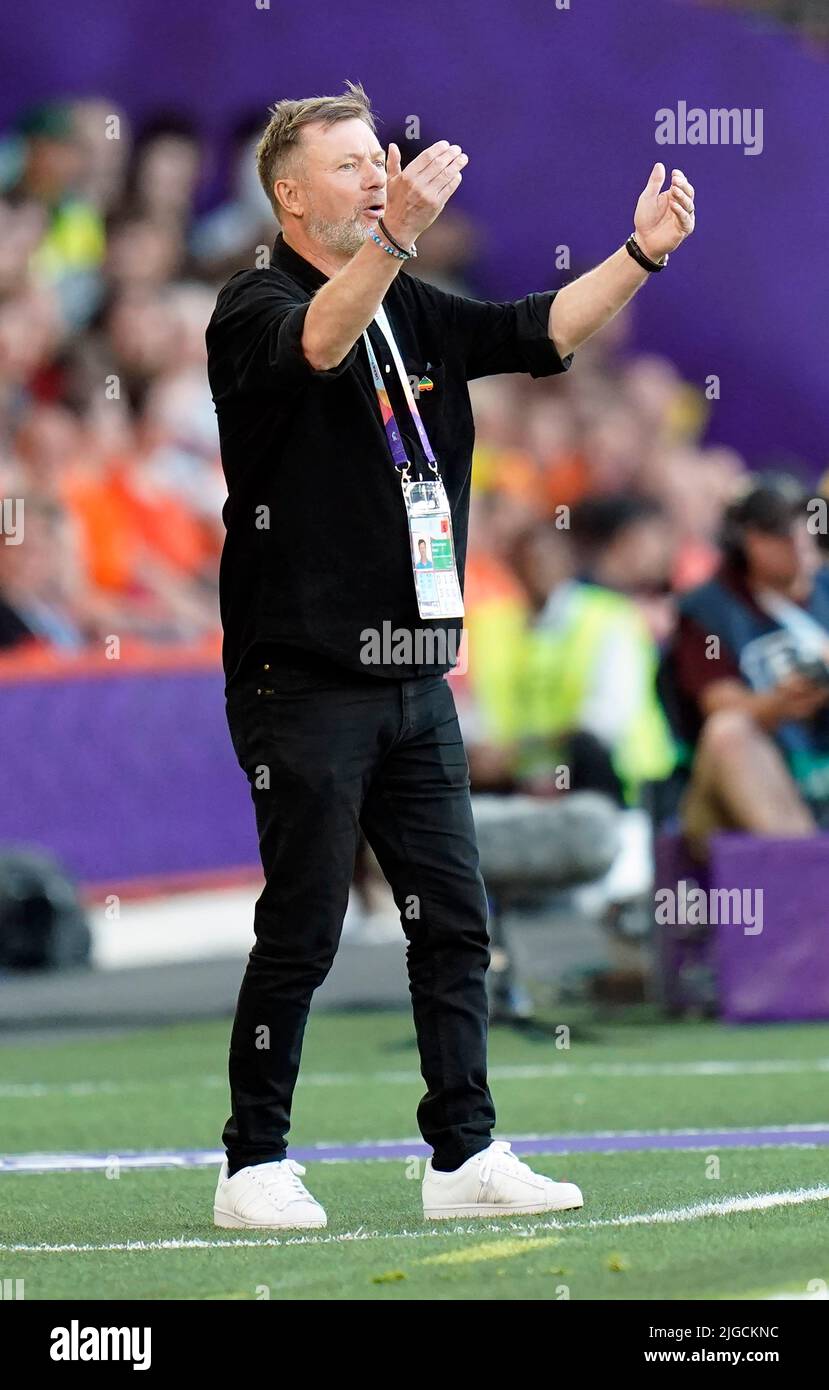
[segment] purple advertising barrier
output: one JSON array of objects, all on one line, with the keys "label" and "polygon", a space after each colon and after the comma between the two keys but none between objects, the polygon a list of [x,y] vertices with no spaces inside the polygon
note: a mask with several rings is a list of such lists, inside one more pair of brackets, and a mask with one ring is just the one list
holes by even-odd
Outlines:
[{"label": "purple advertising barrier", "polygon": [[[462,144],[470,159],[453,206],[470,215],[480,236],[475,290],[487,298],[510,299],[564,283],[620,246],[631,231],[635,202],[655,161],[684,169],[697,190],[697,233],[636,299],[633,322],[639,347],[670,356],[710,402],[710,439],[739,448],[756,467],[786,453],[799,455],[816,474],[829,460],[829,414],[826,407],[829,185],[822,175],[829,118],[829,82],[825,55],[770,18],[716,9],[683,0],[573,0],[567,10],[548,0],[384,7],[379,24],[376,0],[229,3],[221,0],[118,0],[70,0],[57,6],[8,0],[0,9],[0,48],[5,60],[0,97],[0,128],[6,131],[31,103],[58,96],[95,95],[138,125],[158,109],[192,112],[204,135],[206,202],[222,194],[221,164],[234,120],[253,111],[263,120],[275,100],[342,91],[345,78],[363,81],[381,118],[382,145],[419,131],[426,143],[445,137]],[[723,140],[711,138],[715,112],[734,112],[735,127]],[[657,144],[658,131],[678,143]]]},{"label": "purple advertising barrier", "polygon": [[0,805],[0,843],[49,850],[80,883],[97,885],[149,877],[177,877],[258,867],[258,855],[253,811],[247,781],[236,761],[225,721],[222,675],[214,670],[86,674],[0,685],[0,755],[4,792]]},{"label": "purple advertising barrier", "polygon": [[[656,904],[658,913],[663,889],[675,895],[681,920],[654,924],[660,996],[669,1012],[716,1011],[725,1021],[734,1023],[829,1019],[829,834],[793,841],[732,834],[713,837],[709,864],[704,868],[690,858],[680,835],[660,835],[656,848]],[[713,925],[696,925],[692,919],[690,894],[699,887],[706,895],[707,914]]]},{"label": "purple advertising barrier", "polygon": [[[711,856],[711,883],[741,891],[743,925],[727,925],[716,928],[716,954],[722,1017],[730,1022],[829,1019],[829,834],[801,840],[756,839],[745,835],[728,835],[714,839]],[[757,919],[747,926],[748,917]]]},{"label": "purple advertising barrier", "polygon": [[[658,914],[654,928],[654,939],[658,988],[661,1001],[670,1013],[714,1013],[717,1006],[717,980],[712,938],[709,929],[681,922],[660,921]],[[658,911],[661,890],[676,894],[681,883],[697,885],[707,890],[708,878],[706,870],[689,857],[682,835],[665,833],[657,837],[655,847],[655,900]]]}]

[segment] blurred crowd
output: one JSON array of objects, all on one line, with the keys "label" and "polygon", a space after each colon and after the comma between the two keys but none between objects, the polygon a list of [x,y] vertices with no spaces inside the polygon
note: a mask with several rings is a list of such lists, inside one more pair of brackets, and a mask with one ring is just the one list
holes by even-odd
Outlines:
[{"label": "blurred crowd", "polygon": [[[208,153],[195,127],[179,114],[162,115],[135,132],[124,113],[101,99],[33,108],[0,141],[0,498],[25,500],[25,544],[0,544],[0,648],[18,659],[41,649],[74,654],[95,650],[116,633],[125,651],[219,643],[217,580],[225,492],[205,363],[204,333],[220,284],[274,241],[275,224],[256,175],[254,148],[265,114],[240,121],[229,142],[225,200],[201,209]],[[692,750],[713,709],[694,661],[685,596],[705,592],[722,568],[722,525],[752,489],[744,461],[735,451],[706,441],[709,404],[666,358],[632,351],[630,309],[580,350],[577,370],[551,380],[494,377],[471,384],[477,429],[467,593],[468,653],[454,679],[475,785],[484,790],[564,791],[560,781],[604,791],[622,805],[638,804],[649,787],[670,785],[685,738]],[[450,207],[419,243],[418,273],[454,291],[478,294],[474,270],[481,231]],[[747,526],[762,552],[762,536],[788,535],[802,500]],[[774,587],[774,565],[746,544],[740,582]],[[798,581],[808,586],[821,561],[816,542],[791,551]]]},{"label": "blurred crowd", "polygon": [[[233,134],[227,200],[203,214],[196,213],[207,155],[195,128],[179,115],[162,116],[133,133],[125,114],[103,100],[41,106],[25,114],[0,146],[0,497],[25,499],[26,544],[0,546],[0,645],[7,650],[37,640],[66,651],[79,651],[115,633],[126,643],[197,642],[217,631],[216,585],[224,487],[205,365],[204,331],[221,282],[272,242],[276,227],[256,175],[253,153],[259,122],[244,120]],[[589,498],[638,495],[655,500],[677,531],[669,536],[655,512],[639,528],[655,541],[636,555],[641,574],[627,576],[632,587],[691,584],[710,568],[718,517],[743,467],[729,450],[696,448],[705,417],[704,404],[664,359],[624,357],[626,321],[622,318],[580,355],[579,369],[560,389],[511,379],[485,381],[475,393],[479,446],[475,472],[480,493],[503,500],[493,521],[501,547],[528,516]],[[417,270],[440,284],[474,293],[475,228],[450,208],[425,238]],[[611,549],[603,544],[597,563],[612,565]],[[654,593],[652,619],[659,625],[660,594]]]},{"label": "blurred crowd", "polygon": [[178,115],[160,116],[134,135],[123,112],[101,100],[42,106],[26,114],[0,147],[0,496],[25,499],[25,545],[0,547],[0,646],[13,648],[32,638],[75,652],[116,634],[128,644],[194,642],[214,639],[217,629],[216,574],[222,538],[221,508],[226,494],[218,454],[215,414],[206,379],[204,333],[220,283],[241,264],[252,264],[253,247],[272,241],[272,219],[252,161],[253,130],[244,122],[235,133],[232,163],[239,176],[225,203],[201,216],[195,211],[206,155],[196,129]]}]

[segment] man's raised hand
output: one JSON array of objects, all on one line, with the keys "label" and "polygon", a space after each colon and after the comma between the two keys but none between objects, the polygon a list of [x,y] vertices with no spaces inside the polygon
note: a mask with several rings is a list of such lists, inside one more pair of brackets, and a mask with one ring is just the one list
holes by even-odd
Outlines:
[{"label": "man's raised hand", "polygon": [[673,170],[669,190],[661,191],[666,172],[663,163],[656,163],[636,206],[634,221],[636,239],[641,249],[651,260],[659,261],[665,254],[675,251],[684,239],[693,232],[695,224],[694,189],[680,169]]},{"label": "man's raised hand", "polygon": [[388,149],[386,204],[383,220],[391,235],[402,245],[408,247],[437,217],[462,180],[462,171],[469,159],[461,147],[442,140],[423,151],[402,171],[399,147],[392,142]]}]

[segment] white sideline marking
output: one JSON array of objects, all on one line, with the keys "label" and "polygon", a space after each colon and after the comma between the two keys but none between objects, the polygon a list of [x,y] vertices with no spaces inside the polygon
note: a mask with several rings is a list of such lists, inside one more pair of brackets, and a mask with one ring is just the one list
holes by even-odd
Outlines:
[{"label": "white sideline marking", "polygon": [[712,1215],[723,1215],[763,1210],[821,1200],[829,1200],[829,1186],[822,1185],[811,1188],[801,1188],[785,1191],[731,1197],[694,1204],[683,1208],[665,1209],[646,1215],[634,1215],[588,1222],[590,1227],[665,1224],[694,1220]]},{"label": "white sideline marking", "polygon": [[72,1244],[52,1245],[0,1244],[0,1252],[11,1253],[58,1254],[139,1252],[332,1244],[356,1241],[445,1238],[506,1232],[531,1235],[537,1230],[579,1230],[641,1225],[669,1224],[700,1219],[710,1216],[763,1210],[829,1199],[829,1185],[784,1191],[732,1197],[677,1208],[610,1218],[582,1221],[577,1218],[567,1222],[552,1220],[531,1223],[481,1224],[482,1217],[473,1225],[418,1231],[403,1230],[399,1232],[363,1231],[362,1227],[352,1232],[319,1236],[308,1236],[224,1239],[171,1239],[148,1242],[124,1242],[101,1244]]},{"label": "white sideline marking", "polygon": [[[491,1080],[520,1080],[603,1077],[756,1076],[829,1072],[829,1057],[814,1060],[716,1061],[649,1063],[601,1063],[581,1065],[566,1063],[491,1066],[487,1074]],[[0,1085],[0,1099],[36,1099],[50,1095],[86,1096],[96,1094],[119,1094],[145,1090],[156,1091],[162,1087],[227,1087],[226,1075],[210,1074],[199,1077],[174,1077],[124,1081],[108,1080],[49,1083],[9,1083]],[[422,1084],[422,1077],[415,1070],[374,1072],[300,1073],[299,1086],[321,1086],[384,1084]]]}]

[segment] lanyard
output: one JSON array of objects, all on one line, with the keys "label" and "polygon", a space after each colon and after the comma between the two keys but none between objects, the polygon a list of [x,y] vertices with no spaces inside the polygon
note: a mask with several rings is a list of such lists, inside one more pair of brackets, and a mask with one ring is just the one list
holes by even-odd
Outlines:
[{"label": "lanyard", "polygon": [[[368,335],[365,330],[363,333],[375,388],[377,393],[382,418],[395,467],[407,478],[411,461],[407,458],[391,403]],[[385,310],[381,304],[375,316],[375,321],[386,339],[403,389],[404,395],[430,468],[437,474],[438,466],[391,329]]]}]

